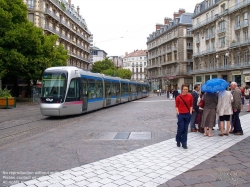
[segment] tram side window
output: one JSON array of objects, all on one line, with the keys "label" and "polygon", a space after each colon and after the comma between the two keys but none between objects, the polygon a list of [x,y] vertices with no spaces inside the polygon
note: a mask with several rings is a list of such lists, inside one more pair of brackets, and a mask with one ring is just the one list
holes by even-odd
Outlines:
[{"label": "tram side window", "polygon": [[128,94],[128,85],[126,83],[122,83],[122,94]]},{"label": "tram side window", "polygon": [[76,79],[72,79],[70,83],[66,99],[66,102],[73,101],[75,101],[80,100],[79,81]]},{"label": "tram side window", "polygon": [[111,85],[111,96],[115,97],[116,95],[116,83],[112,82]]},{"label": "tram side window", "polygon": [[113,84],[109,82],[105,82],[105,89],[106,97],[110,97],[111,95],[111,84]]},{"label": "tram side window", "polygon": [[88,99],[96,98],[96,93],[95,80],[93,79],[88,79],[89,85],[89,92]]},{"label": "tram side window", "polygon": [[102,81],[100,80],[95,80],[96,92],[96,98],[102,98],[103,96],[103,88]]}]

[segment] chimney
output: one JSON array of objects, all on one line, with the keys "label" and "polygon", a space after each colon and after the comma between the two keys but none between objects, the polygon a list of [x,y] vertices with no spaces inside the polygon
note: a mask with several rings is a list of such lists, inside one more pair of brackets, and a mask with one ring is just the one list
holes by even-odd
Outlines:
[{"label": "chimney", "polygon": [[163,24],[156,24],[156,31],[159,30],[160,30],[160,29],[162,25]]},{"label": "chimney", "polygon": [[69,7],[71,7],[71,0],[68,0]]},{"label": "chimney", "polygon": [[181,14],[185,13],[185,9],[179,9],[179,15],[183,15]]},{"label": "chimney", "polygon": [[79,17],[80,15],[80,10],[79,6],[77,6],[77,11]]},{"label": "chimney", "polygon": [[125,52],[125,56],[128,56],[128,52]]},{"label": "chimney", "polygon": [[179,17],[179,13],[178,12],[174,12],[173,17],[174,21],[176,17]]},{"label": "chimney", "polygon": [[172,18],[165,17],[164,22],[165,26],[166,24],[170,24],[169,23],[171,19]]}]

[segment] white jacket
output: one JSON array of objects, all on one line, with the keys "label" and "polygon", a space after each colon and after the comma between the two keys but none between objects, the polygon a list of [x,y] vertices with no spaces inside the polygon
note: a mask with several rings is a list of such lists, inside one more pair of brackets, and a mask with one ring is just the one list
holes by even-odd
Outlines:
[{"label": "white jacket", "polygon": [[233,97],[230,91],[226,91],[226,90],[224,91],[220,91],[218,96],[217,113],[219,116],[228,115],[232,115],[233,113],[232,107]]}]

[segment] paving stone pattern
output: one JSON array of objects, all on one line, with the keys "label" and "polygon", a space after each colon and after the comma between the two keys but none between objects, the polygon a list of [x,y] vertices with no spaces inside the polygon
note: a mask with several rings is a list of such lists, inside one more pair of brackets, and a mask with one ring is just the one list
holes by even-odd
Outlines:
[{"label": "paving stone pattern", "polygon": [[250,128],[249,124],[250,118],[250,114],[241,116],[241,121],[244,132],[243,136],[230,135],[221,137],[217,136],[211,137],[204,137],[199,133],[189,133],[188,138],[188,150],[176,147],[176,143],[174,138],[142,148],[95,162],[45,176],[19,184],[13,185],[13,187],[32,186],[93,186],[105,186],[109,187],[116,186],[168,186],[192,186],[196,187],[203,186],[216,186],[220,187],[227,186],[250,186],[250,137]]}]

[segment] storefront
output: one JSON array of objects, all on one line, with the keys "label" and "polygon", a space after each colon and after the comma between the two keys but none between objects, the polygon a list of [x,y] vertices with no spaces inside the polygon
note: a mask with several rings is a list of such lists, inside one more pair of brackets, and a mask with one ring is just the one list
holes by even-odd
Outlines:
[{"label": "storefront", "polygon": [[245,69],[247,70],[243,70],[244,80],[245,85],[242,86],[249,85],[250,87],[250,69]]},{"label": "storefront", "polygon": [[242,80],[241,71],[232,71],[232,82],[236,82],[238,86],[242,86]]}]

